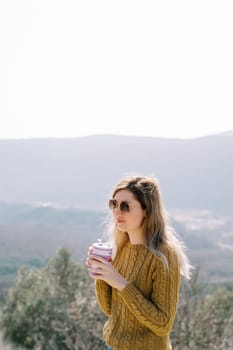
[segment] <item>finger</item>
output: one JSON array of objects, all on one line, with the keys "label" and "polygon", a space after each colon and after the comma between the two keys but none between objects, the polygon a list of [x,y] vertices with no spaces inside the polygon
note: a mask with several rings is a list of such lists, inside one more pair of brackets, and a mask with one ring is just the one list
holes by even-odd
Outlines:
[{"label": "finger", "polygon": [[91,266],[91,261],[88,259],[85,264],[87,267]]},{"label": "finger", "polygon": [[103,263],[102,262],[95,259],[89,258],[88,261],[88,265],[90,266],[94,266],[99,267],[103,266]]},{"label": "finger", "polygon": [[101,279],[99,278],[103,279],[102,275],[96,272],[91,272],[91,271],[88,273],[89,275],[92,279],[96,279],[98,278]]},{"label": "finger", "polygon": [[96,261],[98,261],[102,263],[103,264],[108,264],[108,262],[102,257],[95,255],[90,255],[90,258]]},{"label": "finger", "polygon": [[104,275],[100,269],[92,268],[88,268],[88,272],[89,276],[96,279],[96,278],[100,278],[103,279],[104,277]]},{"label": "finger", "polygon": [[87,266],[89,270],[90,269],[94,271],[94,272],[96,271],[100,272],[99,271],[103,272],[105,271],[105,267],[103,263],[96,260],[90,260],[90,261]]},{"label": "finger", "polygon": [[93,249],[91,248],[89,248],[88,251],[87,256],[88,254],[88,258],[92,253]]},{"label": "finger", "polygon": [[[95,261],[89,257],[86,259],[86,265],[90,265]],[[98,261],[98,263],[99,263],[99,262]]]}]

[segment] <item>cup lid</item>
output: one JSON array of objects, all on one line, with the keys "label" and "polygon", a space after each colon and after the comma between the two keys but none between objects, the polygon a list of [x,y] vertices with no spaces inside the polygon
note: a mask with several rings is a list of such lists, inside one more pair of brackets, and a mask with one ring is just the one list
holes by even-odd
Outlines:
[{"label": "cup lid", "polygon": [[98,239],[97,242],[92,244],[93,248],[95,248],[103,250],[111,250],[112,248],[112,244],[109,242],[102,242],[102,240],[100,239]]}]

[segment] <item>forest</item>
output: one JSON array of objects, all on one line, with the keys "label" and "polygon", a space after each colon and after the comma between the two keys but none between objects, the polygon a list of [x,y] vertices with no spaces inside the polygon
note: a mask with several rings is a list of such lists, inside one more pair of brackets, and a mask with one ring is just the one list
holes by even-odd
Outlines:
[{"label": "forest", "polygon": [[[102,329],[105,319],[96,302],[93,281],[91,281],[83,264],[74,259],[66,248],[61,248],[55,256],[49,259],[48,263],[43,267],[37,268],[22,267],[18,272],[15,283],[9,290],[6,296],[1,298],[0,321],[3,343],[1,349],[80,350],[93,350],[106,349],[102,337]],[[177,314],[171,336],[171,340],[174,350],[229,350],[233,348],[233,288],[231,283],[226,283],[219,285],[211,285],[199,281],[198,270],[196,270],[190,282],[183,281],[180,296]],[[5,348],[8,343],[11,347]]]}]

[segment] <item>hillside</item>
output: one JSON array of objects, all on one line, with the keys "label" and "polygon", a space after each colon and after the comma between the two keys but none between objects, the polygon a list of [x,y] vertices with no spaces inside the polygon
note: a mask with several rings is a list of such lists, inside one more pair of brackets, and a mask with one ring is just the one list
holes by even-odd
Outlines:
[{"label": "hillside", "polygon": [[[73,256],[83,263],[85,263],[88,246],[106,233],[108,214],[104,212],[82,210],[75,208],[56,208],[48,206],[17,204],[8,204],[1,202],[0,207],[0,275],[5,278],[5,283],[10,276],[14,276],[20,266],[25,265],[40,267],[63,246],[71,252]],[[233,281],[232,269],[233,263],[233,218],[228,216],[217,216],[207,211],[176,211],[170,212],[170,221],[187,246],[189,256],[193,265],[200,270],[201,276],[205,281],[216,282]]]},{"label": "hillside", "polygon": [[0,188],[0,200],[14,202],[46,202],[57,204],[77,206],[81,208],[102,210],[111,191],[116,182],[124,175],[138,173],[157,176],[161,186],[164,199],[167,208],[172,209],[208,210],[220,214],[233,214],[233,206],[232,176],[233,172],[233,132],[221,134],[188,140],[154,138],[150,137],[142,137],[105,135],[75,138],[71,139],[37,139],[15,140],[0,140],[1,179]]}]

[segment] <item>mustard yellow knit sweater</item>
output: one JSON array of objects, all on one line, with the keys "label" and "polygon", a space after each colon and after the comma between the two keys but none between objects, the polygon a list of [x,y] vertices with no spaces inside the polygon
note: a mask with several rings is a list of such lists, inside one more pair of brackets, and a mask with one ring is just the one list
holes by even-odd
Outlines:
[{"label": "mustard yellow knit sweater", "polygon": [[105,282],[101,280],[96,280],[96,294],[99,305],[101,309],[108,317],[103,330],[104,339],[109,346],[116,350],[171,350],[169,336],[174,320],[177,306],[180,283],[180,270],[176,254],[172,247],[166,247],[163,251],[167,259],[169,268],[167,269],[161,258],[155,255],[146,247],[142,244],[132,245],[128,242],[117,255],[113,261],[113,265],[128,282],[127,286],[121,291],[111,287]]}]

